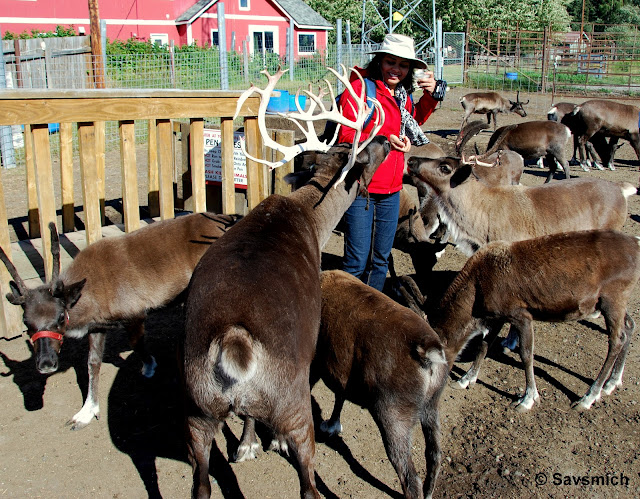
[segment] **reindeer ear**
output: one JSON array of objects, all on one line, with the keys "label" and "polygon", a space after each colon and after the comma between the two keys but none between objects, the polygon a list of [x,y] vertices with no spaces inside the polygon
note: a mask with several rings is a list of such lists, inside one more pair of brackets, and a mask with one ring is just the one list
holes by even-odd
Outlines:
[{"label": "reindeer ear", "polygon": [[76,304],[80,297],[84,286],[86,282],[86,278],[82,280],[67,286],[60,280],[56,280],[51,286],[51,292],[54,297],[59,298],[63,300],[67,309],[71,308]]},{"label": "reindeer ear", "polygon": [[19,289],[17,285],[14,281],[10,281],[9,284],[11,292],[6,294],[6,297],[9,302],[14,305],[20,306],[25,303],[25,297],[21,294]]},{"label": "reindeer ear", "polygon": [[450,184],[451,188],[454,188],[462,183],[467,180],[472,173],[472,168],[471,164],[462,164],[454,173],[451,177]]}]

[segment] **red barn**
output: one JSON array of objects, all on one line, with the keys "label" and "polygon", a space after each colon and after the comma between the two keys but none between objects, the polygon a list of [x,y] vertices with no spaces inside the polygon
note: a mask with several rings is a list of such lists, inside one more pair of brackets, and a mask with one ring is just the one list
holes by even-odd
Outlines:
[{"label": "red barn", "polygon": [[[196,43],[200,45],[218,45],[219,39],[218,3],[224,5],[224,28],[227,50],[242,51],[242,40],[248,40],[250,52],[272,51],[281,55],[285,55],[287,30],[292,25],[294,32],[294,59],[326,49],[328,30],[332,29],[331,24],[301,0],[234,0],[223,2],[215,0],[109,0],[99,2],[99,18],[106,22],[107,36],[110,40],[126,40],[130,38],[166,43],[173,40],[176,45]],[[17,34],[35,29],[42,31],[53,31],[57,25],[65,27],[74,26],[78,34],[89,33],[89,15],[88,0],[0,0],[0,26],[3,33],[10,31]]]}]

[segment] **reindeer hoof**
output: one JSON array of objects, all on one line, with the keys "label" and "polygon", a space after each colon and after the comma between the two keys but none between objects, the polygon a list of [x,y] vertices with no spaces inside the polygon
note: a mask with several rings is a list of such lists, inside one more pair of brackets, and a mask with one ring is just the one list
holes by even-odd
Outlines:
[{"label": "reindeer hoof", "polygon": [[277,452],[283,455],[289,456],[288,444],[282,436],[273,438],[269,446],[268,450]]},{"label": "reindeer hoof", "polygon": [[256,459],[259,448],[259,444],[256,442],[254,442],[249,445],[240,445],[236,451],[233,457],[234,462],[238,463],[243,461]]},{"label": "reindeer hoof", "polygon": [[453,389],[462,390],[469,388],[470,388],[471,385],[475,384],[475,380],[472,381],[464,377],[463,377],[452,383],[451,382],[451,386]]}]

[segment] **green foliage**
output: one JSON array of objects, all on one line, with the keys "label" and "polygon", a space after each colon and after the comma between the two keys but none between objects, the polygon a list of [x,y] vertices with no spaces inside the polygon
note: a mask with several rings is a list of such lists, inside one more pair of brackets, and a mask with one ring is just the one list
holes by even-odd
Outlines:
[{"label": "green foliage", "polygon": [[5,32],[2,38],[4,40],[26,39],[39,38],[78,36],[73,25],[71,25],[67,28],[57,25],[54,31],[43,32],[37,29],[33,29],[28,32],[26,30],[21,33],[17,34],[10,32]]}]

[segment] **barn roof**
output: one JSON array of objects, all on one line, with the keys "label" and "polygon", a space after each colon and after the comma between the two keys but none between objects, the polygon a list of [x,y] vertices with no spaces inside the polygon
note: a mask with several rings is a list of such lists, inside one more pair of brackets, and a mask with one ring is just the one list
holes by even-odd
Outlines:
[{"label": "barn roof", "polygon": [[[308,28],[313,27],[318,28],[331,29],[332,25],[325,19],[308,5],[301,0],[272,0],[274,4],[282,10],[287,16],[291,18],[298,27]],[[176,24],[192,23],[219,0],[199,0],[176,19]]]}]

